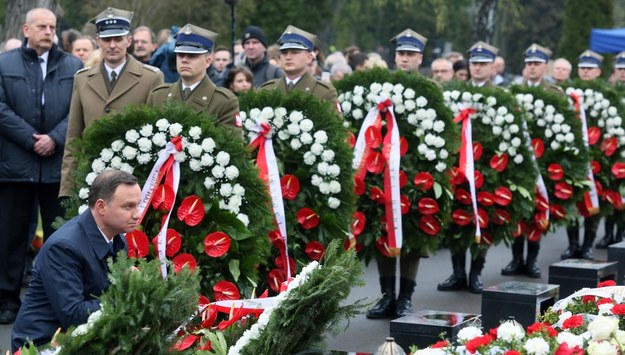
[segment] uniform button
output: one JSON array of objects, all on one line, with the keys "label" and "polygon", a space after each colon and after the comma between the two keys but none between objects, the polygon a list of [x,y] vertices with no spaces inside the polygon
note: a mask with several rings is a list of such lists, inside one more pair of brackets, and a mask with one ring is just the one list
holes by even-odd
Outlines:
[{"label": "uniform button", "polygon": [[104,111],[107,113],[110,113],[111,109],[109,107],[105,107]]},{"label": "uniform button", "polygon": [[207,98],[208,97],[204,96],[203,95],[202,100],[207,100]]}]

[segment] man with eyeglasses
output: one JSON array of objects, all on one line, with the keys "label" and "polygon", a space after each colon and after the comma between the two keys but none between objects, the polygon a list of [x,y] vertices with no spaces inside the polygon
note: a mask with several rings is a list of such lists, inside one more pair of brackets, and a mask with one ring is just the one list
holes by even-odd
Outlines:
[{"label": "man with eyeglasses", "polygon": [[452,62],[444,58],[438,58],[433,61],[431,65],[432,79],[433,79],[442,84],[448,82],[452,80],[454,76],[453,66]]}]

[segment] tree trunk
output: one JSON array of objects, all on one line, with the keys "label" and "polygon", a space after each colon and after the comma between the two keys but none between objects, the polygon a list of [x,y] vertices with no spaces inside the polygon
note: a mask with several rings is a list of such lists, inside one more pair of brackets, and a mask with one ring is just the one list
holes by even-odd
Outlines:
[{"label": "tree trunk", "polygon": [[500,0],[475,0],[475,13],[473,31],[473,37],[474,41],[482,40],[488,43],[492,43],[496,22],[496,16],[498,1]]},{"label": "tree trunk", "polygon": [[33,8],[45,8],[49,9],[59,17],[59,13],[61,10],[58,4],[58,0],[7,0],[6,7],[7,5],[4,30],[4,40],[11,38],[22,38],[22,26],[25,21],[26,13]]}]

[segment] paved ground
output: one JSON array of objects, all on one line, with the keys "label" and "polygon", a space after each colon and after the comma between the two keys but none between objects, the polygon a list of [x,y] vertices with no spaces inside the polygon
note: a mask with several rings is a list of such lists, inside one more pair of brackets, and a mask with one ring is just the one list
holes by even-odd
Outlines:
[{"label": "paved ground", "polygon": [[[436,255],[422,261],[417,279],[417,286],[413,299],[414,310],[423,310],[428,309],[481,314],[481,296],[465,292],[440,292],[436,290],[436,285],[450,275],[451,269],[450,255],[448,250],[442,250]],[[539,265],[542,271],[542,279],[530,279],[526,277],[505,277],[500,275],[500,269],[508,263],[511,257],[510,251],[503,246],[492,248],[488,255],[485,269],[483,273],[483,280],[485,287],[509,280],[517,280],[547,283],[548,275],[548,266],[553,263],[559,261],[559,256],[567,244],[565,232],[562,228],[543,240],[539,257]],[[362,315],[351,320],[342,333],[335,336],[328,334],[327,345],[329,349],[349,351],[369,352],[373,353],[389,334],[389,320],[369,320]],[[366,267],[365,276],[366,286],[359,288],[353,289],[348,301],[365,298],[373,302],[380,294],[375,263]],[[0,329],[0,354],[10,347],[10,336],[11,326],[3,325]],[[595,259],[607,259],[605,251],[595,250]],[[602,226],[598,234],[603,235]]]}]

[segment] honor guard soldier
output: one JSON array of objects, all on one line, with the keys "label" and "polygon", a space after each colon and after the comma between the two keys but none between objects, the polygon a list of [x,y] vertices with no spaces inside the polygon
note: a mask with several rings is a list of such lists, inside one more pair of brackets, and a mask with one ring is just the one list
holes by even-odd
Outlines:
[{"label": "honor guard soldier", "polygon": [[102,62],[98,65],[87,67],[79,71],[75,74],[69,117],[66,143],[63,160],[60,196],[69,196],[73,187],[71,173],[76,167],[75,155],[76,149],[71,143],[82,136],[84,130],[96,120],[108,114],[123,112],[125,107],[132,104],[139,105],[146,103],[150,91],[163,83],[163,76],[159,69],[142,63],[127,53],[128,48],[132,42],[132,38],[129,33],[133,13],[109,7],[90,21],[96,26],[97,40],[102,56]]},{"label": "honor guard soldier", "polygon": [[148,99],[148,105],[161,106],[169,100],[183,102],[191,107],[196,111],[205,111],[208,115],[215,116],[218,122],[239,129],[241,125],[237,124],[236,119],[239,109],[238,100],[232,92],[224,88],[217,88],[205,72],[212,62],[212,50],[218,34],[191,24],[184,25],[176,36],[174,51],[176,55],[176,65],[180,78],[177,82],[170,84],[165,84],[158,87],[151,92]]},{"label": "honor guard soldier", "polygon": [[522,85],[530,87],[540,87],[548,91],[553,92],[565,97],[565,94],[562,88],[556,85],[547,82],[543,79],[547,69],[547,63],[552,53],[549,49],[534,43],[525,51],[525,60],[524,58],[527,78],[523,80]]},{"label": "honor guard soldier", "polygon": [[578,74],[581,79],[586,81],[589,80],[593,80],[599,78],[601,75],[601,67],[603,60],[603,56],[591,50],[586,50],[579,56],[578,61]]},{"label": "honor guard soldier", "polygon": [[470,82],[472,86],[493,88],[498,87],[492,83],[490,79],[492,76],[494,69],[493,64],[498,52],[497,48],[489,44],[482,41],[477,41],[469,50],[469,70],[471,78]]},{"label": "honor guard soldier", "polygon": [[391,40],[395,45],[395,65],[398,70],[409,72],[419,73],[419,68],[422,62],[424,49],[428,39],[411,29],[406,29],[391,39]]},{"label": "honor guard soldier", "polygon": [[616,80],[615,85],[622,91],[624,85],[625,87],[625,51],[618,53],[614,60],[614,70],[616,74]]},{"label": "honor guard soldier", "polygon": [[335,104],[338,102],[338,96],[334,87],[329,83],[317,80],[308,72],[308,68],[314,59],[313,53],[316,36],[300,29],[294,26],[288,26],[278,41],[280,48],[280,58],[285,75],[278,79],[271,80],[262,85],[261,89],[265,90],[270,89],[277,89],[286,94],[294,90],[305,92],[324,100],[329,101]]}]

